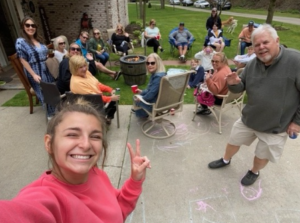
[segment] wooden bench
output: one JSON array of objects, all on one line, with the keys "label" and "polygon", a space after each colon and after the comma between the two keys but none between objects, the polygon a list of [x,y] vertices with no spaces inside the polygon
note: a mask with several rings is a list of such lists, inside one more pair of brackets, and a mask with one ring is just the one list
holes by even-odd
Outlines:
[{"label": "wooden bench", "polygon": [[[17,74],[23,85],[27,94],[30,106],[30,114],[34,113],[33,112],[33,98],[35,97],[36,104],[40,103],[39,102],[38,98],[37,98],[35,93],[30,84],[27,77],[24,72],[24,69],[22,64],[17,56],[16,52],[15,54],[12,55],[8,57],[13,67],[13,68]],[[48,46],[47,44],[48,49],[53,49],[53,44],[49,44]]]}]

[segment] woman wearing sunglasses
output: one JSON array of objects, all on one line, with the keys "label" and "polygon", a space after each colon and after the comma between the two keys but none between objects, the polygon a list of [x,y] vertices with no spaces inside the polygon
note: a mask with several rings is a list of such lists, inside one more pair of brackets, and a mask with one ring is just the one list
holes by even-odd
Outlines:
[{"label": "woman wearing sunglasses", "polygon": [[88,44],[88,51],[92,52],[95,56],[95,58],[100,60],[101,63],[105,66],[106,63],[109,59],[109,55],[105,46],[103,39],[101,38],[101,34],[99,29],[94,28],[93,31],[93,33],[94,37],[89,39]]},{"label": "woman wearing sunglasses", "polygon": [[54,47],[54,57],[60,62],[61,62],[64,56],[68,53],[67,48],[68,50],[68,41],[66,37],[62,35],[60,36],[56,37],[53,43]]},{"label": "woman wearing sunglasses", "polygon": [[153,50],[156,54],[158,51],[159,48],[162,53],[164,51],[162,47],[160,45],[159,41],[161,38],[161,36],[159,28],[156,27],[156,21],[153,19],[151,19],[149,23],[149,27],[146,28],[144,34],[145,39],[146,37],[146,42],[147,46],[153,47]]},{"label": "woman wearing sunglasses", "polygon": [[[137,89],[136,92],[142,96],[143,100],[147,101],[149,103],[155,103],[157,99],[159,91],[160,83],[161,78],[166,75],[165,68],[162,60],[159,56],[159,55],[155,53],[151,53],[147,58],[146,63],[148,73],[151,75],[150,78],[149,83],[146,89],[144,90]],[[148,114],[141,108],[144,108],[151,112],[152,110],[152,106],[148,105],[147,105],[139,100],[138,98],[134,97],[134,103],[135,105],[131,112],[135,112],[135,113],[138,118],[144,118],[148,117]]]},{"label": "woman wearing sunglasses", "polygon": [[[226,55],[222,52],[218,52],[213,55],[213,57],[211,61],[213,66],[214,73],[212,75],[211,71],[207,72],[205,75],[205,79],[206,89],[213,94],[215,99],[214,104],[217,105],[221,105],[223,101],[223,98],[216,96],[219,95],[225,95],[228,93],[228,89],[226,79],[225,80],[226,75],[232,73],[230,68],[228,65],[228,63]],[[202,103],[200,108],[198,108],[197,114],[202,115],[207,115],[211,114],[211,112],[208,107],[207,105],[203,104]]]},{"label": "woman wearing sunglasses", "polygon": [[[42,105],[44,104],[44,99],[39,85],[40,81],[49,83],[54,82],[54,79],[47,68],[46,63],[48,52],[47,46],[43,44],[43,40],[41,36],[37,33],[37,27],[36,23],[34,19],[26,16],[22,21],[21,24],[22,29],[21,33],[21,37],[17,39],[15,46],[18,57],[24,68],[25,75],[26,75],[30,84]],[[54,112],[54,107],[47,105],[47,113],[48,117],[52,116]]]},{"label": "woman wearing sunglasses", "polygon": [[112,44],[116,45],[116,49],[117,51],[121,51],[123,54],[123,56],[128,55],[129,45],[130,40],[129,35],[129,34],[124,31],[124,27],[120,24],[118,24],[116,28],[116,29],[115,33],[113,33],[111,38],[112,42]]}]

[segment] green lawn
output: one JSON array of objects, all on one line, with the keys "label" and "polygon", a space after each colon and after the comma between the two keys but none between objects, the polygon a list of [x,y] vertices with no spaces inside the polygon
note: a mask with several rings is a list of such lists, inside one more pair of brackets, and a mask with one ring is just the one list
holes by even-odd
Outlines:
[{"label": "green lawn", "polygon": [[[181,21],[185,22],[185,27],[195,36],[196,40],[193,46],[193,54],[199,51],[202,47],[206,34],[207,34],[205,26],[209,13],[198,11],[189,11],[177,8],[178,7],[167,7],[163,10],[158,6],[154,5],[150,8],[146,8],[146,22],[153,18],[156,20],[157,27],[160,29],[163,39],[162,44],[166,51],[161,57],[165,60],[175,59],[169,52],[170,46],[168,42],[168,37],[169,33],[173,28],[178,26]],[[300,24],[297,26],[289,24],[274,22],[273,26],[282,26],[280,27],[286,30],[278,30],[278,34],[280,38],[280,42],[286,45],[290,48],[294,48],[300,50]],[[224,31],[224,36],[230,39],[232,39],[230,47],[226,47],[224,50],[228,58],[232,58],[236,55],[238,42],[238,35],[242,28],[242,24],[247,24],[250,19],[249,18],[235,17],[238,21],[238,25],[233,35],[226,33],[226,28]],[[142,24],[141,20],[137,19],[136,4],[129,4],[128,6],[130,22],[137,21]],[[243,13],[251,13],[255,14],[256,10],[241,9],[239,8],[235,9],[234,7],[229,11]],[[300,14],[284,13],[284,16],[299,17]],[[257,23],[264,23],[265,20],[251,19]],[[141,48],[134,50],[138,53],[143,54],[144,50]],[[267,14],[266,10],[258,10],[258,14]],[[221,15],[221,19],[226,20],[229,16],[225,15]],[[276,15],[280,13],[275,13]]]},{"label": "green lawn", "polygon": [[[166,7],[163,11],[157,6],[152,6],[152,8],[147,8],[146,15],[148,21],[153,18],[157,21],[157,25],[160,29],[163,38],[162,42],[165,52],[160,55],[163,60],[177,60],[169,53],[170,47],[168,41],[168,37],[170,30],[178,25],[181,21],[185,22],[185,26],[192,32],[196,39],[195,43],[193,45],[193,50],[192,55],[199,51],[202,47],[206,33],[205,24],[209,13],[189,11],[183,10],[176,7]],[[287,29],[278,31],[281,43],[285,44],[290,48],[294,48],[300,50],[300,26],[298,26],[287,24],[275,23],[272,24]],[[99,81],[114,88],[119,87],[121,90],[121,97],[120,104],[132,104],[132,95],[130,87],[125,84],[122,77],[117,81],[111,80],[107,75],[102,74],[97,76]],[[226,47],[224,51],[228,58],[233,58],[236,54],[238,41],[237,37],[242,27],[242,24],[247,24],[250,18],[236,17],[234,18],[238,20],[238,26],[232,36],[225,32],[224,36],[233,40],[230,47]],[[12,99],[5,103],[3,106],[28,106],[28,100],[25,91],[22,91]],[[136,4],[128,4],[128,8],[130,21],[139,21],[142,25],[142,21],[137,19]],[[233,7],[231,11],[234,12],[260,14],[266,14],[266,10],[252,10],[237,8]],[[187,90],[185,98],[185,103],[193,103],[192,90]],[[135,54],[144,54],[144,49],[140,47],[135,49]],[[281,16],[299,17],[299,14],[285,13]],[[118,56],[111,54],[111,60],[119,60]],[[253,19],[257,23],[263,23],[263,20]],[[221,16],[222,19],[227,19],[229,16]],[[120,67],[113,67],[112,70],[118,70]],[[188,66],[183,66],[182,69],[188,69]],[[150,47],[147,51],[148,54],[151,53]],[[145,88],[147,84],[145,84],[139,88]],[[279,11],[274,14],[279,16]],[[166,66],[167,70],[171,66]]]},{"label": "green lawn", "polygon": [[[130,86],[126,85],[123,79],[123,76],[120,77],[118,81],[111,80],[111,79],[108,75],[102,74],[95,75],[99,81],[113,88],[120,88],[120,104],[123,105],[131,105],[132,103],[132,98],[133,94]],[[29,106],[29,102],[25,90],[22,90],[10,100],[4,103],[2,106]],[[193,103],[193,90],[189,89],[188,88],[185,97],[185,103],[189,103],[187,104]],[[147,79],[145,83],[145,84],[139,86],[140,89],[145,89],[147,85],[149,77],[147,75]],[[189,69],[189,66],[181,66],[179,67],[185,69]],[[118,70],[120,68],[118,67],[113,67],[110,69],[114,70]],[[166,66],[166,70],[167,69],[171,68],[171,66]],[[179,68],[178,66],[172,66],[172,68]]]}]

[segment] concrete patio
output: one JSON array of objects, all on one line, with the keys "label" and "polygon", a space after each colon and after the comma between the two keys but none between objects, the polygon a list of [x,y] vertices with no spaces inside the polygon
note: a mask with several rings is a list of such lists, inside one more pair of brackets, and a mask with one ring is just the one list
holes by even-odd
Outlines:
[{"label": "concrete patio", "polygon": [[[192,121],[194,105],[184,105],[183,112],[167,117],[176,123],[177,131],[173,137],[162,140],[156,140],[146,137],[140,130],[141,122],[130,113],[130,106],[120,106],[121,126],[118,130],[115,119],[110,128],[108,136],[109,145],[108,156],[105,168],[114,186],[120,187],[130,174],[130,159],[126,147],[126,141],[134,144],[136,138],[140,138],[142,154],[147,156],[151,161],[152,169],[148,170],[143,192],[134,211],[127,219],[126,223],[159,223],[164,222],[175,223],[244,222],[259,223],[263,222],[272,223],[300,222],[300,192],[298,164],[300,157],[299,140],[288,139],[284,153],[279,163],[275,164],[271,163],[261,172],[261,176],[253,186],[244,187],[240,184],[240,180],[251,166],[255,144],[249,147],[242,147],[241,151],[234,157],[230,166],[219,170],[211,170],[207,168],[208,162],[221,157],[233,123],[239,116],[238,110],[234,109],[224,114],[222,123],[223,129],[223,135],[218,134],[218,127],[213,116],[198,116]],[[41,107],[34,107],[34,113],[30,115],[28,107],[0,107],[0,172],[0,199],[12,199],[20,189],[37,178],[44,171],[48,168],[47,155],[44,149],[43,138],[46,126],[44,112]],[[0,104],[12,97],[17,91],[3,89],[0,93]]]}]

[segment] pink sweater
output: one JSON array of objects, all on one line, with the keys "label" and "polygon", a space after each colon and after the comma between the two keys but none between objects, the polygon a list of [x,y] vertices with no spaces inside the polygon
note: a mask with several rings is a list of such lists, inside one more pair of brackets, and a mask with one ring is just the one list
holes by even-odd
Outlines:
[{"label": "pink sweater", "polygon": [[104,171],[94,168],[90,171],[88,181],[80,185],[72,185],[64,183],[58,180],[49,172],[44,173],[41,177],[21,190],[17,197],[10,201],[0,201],[0,223],[30,223],[35,222],[52,223],[78,223],[88,222],[97,223],[119,223],[124,222],[126,218],[134,209],[139,196],[141,194],[143,181],[135,181],[131,178],[126,181],[120,190],[115,189],[111,184],[109,179]]}]

